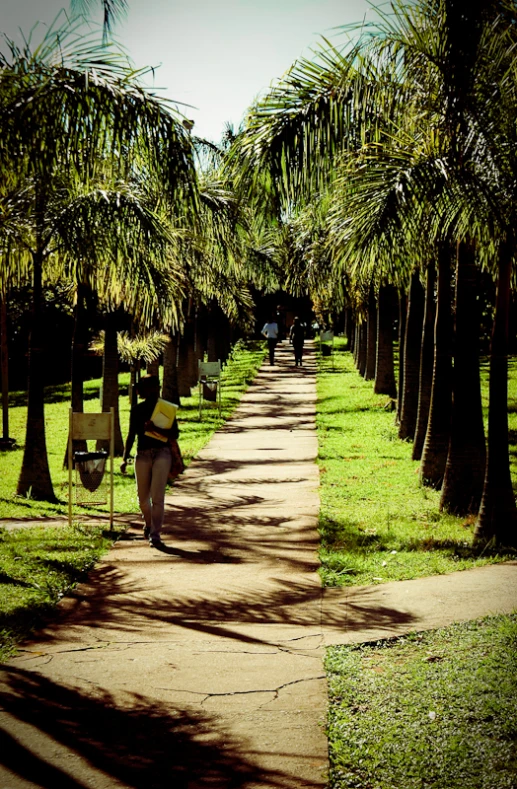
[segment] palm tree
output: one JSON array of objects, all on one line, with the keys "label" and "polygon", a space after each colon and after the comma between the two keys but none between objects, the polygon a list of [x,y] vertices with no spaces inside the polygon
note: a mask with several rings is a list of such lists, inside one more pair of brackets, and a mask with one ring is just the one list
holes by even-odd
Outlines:
[{"label": "palm tree", "polygon": [[151,96],[134,82],[120,56],[92,45],[74,27],[49,31],[44,41],[33,53],[29,42],[20,50],[14,42],[8,41],[9,55],[0,55],[0,127],[3,143],[1,155],[16,166],[28,185],[27,214],[30,221],[33,288],[32,328],[29,355],[28,413],[24,459],[17,490],[21,494],[51,500],[55,499],[49,472],[46,449],[43,399],[44,362],[41,344],[41,299],[43,268],[52,251],[56,199],[58,203],[63,177],[71,175],[87,182],[91,161],[109,161],[112,177],[129,181],[134,164],[139,160],[160,180],[170,201],[195,201],[196,183],[190,142],[181,124],[167,104]]},{"label": "palm tree", "polygon": [[371,285],[369,291],[368,302],[367,325],[367,353],[365,373],[365,380],[375,380],[375,375],[377,352],[377,302],[373,285]]},{"label": "palm tree", "polygon": [[397,393],[394,370],[393,337],[395,297],[394,288],[388,284],[380,287],[378,300],[377,341],[377,352],[374,390],[375,394],[387,394],[391,399],[396,399]]},{"label": "palm tree", "polygon": [[449,445],[452,401],[452,357],[451,294],[451,254],[450,245],[446,242],[439,244],[437,268],[437,299],[434,329],[434,355],[432,381],[428,423],[422,452],[420,468],[420,479],[424,485],[440,489],[444,477]]},{"label": "palm tree", "polygon": [[399,434],[400,439],[414,439],[416,426],[419,397],[420,371],[420,362],[422,343],[422,333],[424,313],[424,291],[420,279],[420,272],[416,269],[412,274],[408,300],[408,304],[404,343],[404,385],[402,397],[402,404],[400,417]]},{"label": "palm tree", "polygon": [[[128,0],[100,0],[100,4],[103,12],[103,39],[106,44],[109,35],[112,31],[113,25],[115,20],[124,16],[129,7]],[[94,6],[99,6],[99,0],[71,0],[71,9],[74,14],[81,14],[88,15]]]},{"label": "palm tree", "polygon": [[27,252],[25,248],[26,234],[23,210],[23,202],[20,185],[6,167],[3,173],[3,179],[0,185],[0,346],[0,356],[2,391],[2,436],[0,446],[7,449],[13,445],[15,439],[9,438],[9,378],[7,314],[7,301],[11,287],[27,284],[28,280]]},{"label": "palm tree", "polygon": [[478,346],[480,321],[478,299],[479,272],[472,245],[458,244],[456,274],[455,325],[455,347],[453,377],[453,396],[451,430],[447,461],[443,483],[440,507],[459,515],[478,514],[485,470],[486,450],[482,412]]}]

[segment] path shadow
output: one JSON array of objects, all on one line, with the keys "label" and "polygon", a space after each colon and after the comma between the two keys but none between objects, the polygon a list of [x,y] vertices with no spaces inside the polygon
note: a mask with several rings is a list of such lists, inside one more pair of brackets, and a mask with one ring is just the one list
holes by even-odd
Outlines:
[{"label": "path shadow", "polygon": [[[326,611],[321,621],[321,606],[325,592],[316,580],[304,582],[283,577],[270,577],[265,584],[258,579],[256,588],[252,590],[235,587],[221,590],[220,596],[209,588],[205,592],[189,593],[176,592],[173,598],[158,586],[150,589],[144,578],[139,587],[115,566],[102,566],[92,573],[88,583],[83,585],[61,606],[59,619],[42,636],[37,645],[38,651],[72,635],[76,626],[92,629],[91,639],[122,641],[145,635],[147,641],[167,632],[169,639],[175,628],[191,633],[194,641],[196,634],[233,640],[239,643],[277,646],[276,636],[282,639],[288,627],[306,627],[312,635],[327,629],[341,629],[348,632],[360,631],[374,624],[389,631],[395,625],[412,624],[412,614],[383,606],[371,598],[352,608],[346,605],[346,591],[342,599],[343,604]],[[278,634],[273,630],[269,639],[262,633],[253,632],[251,625],[281,626]],[[153,555],[141,562],[149,565],[148,573],[152,572]],[[342,590],[332,589],[334,596]]]},{"label": "path shadow", "polygon": [[[82,789],[99,784],[151,789],[195,789],[205,787],[212,789],[237,789],[256,783],[276,789],[286,789],[292,785],[287,775],[277,771],[260,769],[244,756],[247,743],[236,742],[228,732],[221,731],[221,723],[204,712],[179,710],[172,705],[142,695],[128,694],[122,703],[100,687],[90,688],[88,694],[70,684],[57,684],[35,672],[16,668],[0,670],[2,712],[0,716],[0,764],[16,777],[43,789]],[[16,737],[12,733],[16,720],[30,727],[31,734],[24,737],[25,727],[16,727]],[[44,757],[43,753],[52,754],[52,761]]]}]

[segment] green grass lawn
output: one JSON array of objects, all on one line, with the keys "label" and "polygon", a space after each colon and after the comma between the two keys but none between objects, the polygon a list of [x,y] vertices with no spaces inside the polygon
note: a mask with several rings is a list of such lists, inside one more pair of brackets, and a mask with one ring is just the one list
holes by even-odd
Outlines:
[{"label": "green grass lawn", "polygon": [[[418,477],[419,462],[411,460],[412,443],[399,440],[389,398],[373,394],[373,382],[362,379],[356,371],[351,354],[344,351],[344,340],[337,339],[333,367],[328,359],[320,359],[318,381],[318,416],[321,512],[320,517],[322,576],[324,584],[330,586],[372,584],[444,573],[507,559],[510,554],[477,549],[472,546],[474,518],[459,518],[439,511],[440,492],[421,485]],[[514,360],[511,366],[510,397],[510,425],[512,438],[517,436],[516,391],[517,374]],[[483,365],[483,400],[487,404],[487,368]],[[512,472],[516,479],[515,447],[512,447]]]},{"label": "green grass lawn", "polygon": [[333,789],[509,789],[515,789],[517,772],[517,615],[490,618],[375,644],[330,648],[326,660],[331,700],[328,729],[332,769],[330,785]]},{"label": "green grass lawn", "polygon": [[[110,532],[100,522],[98,526],[74,524],[70,527],[39,526],[8,531],[0,528],[0,661],[16,651],[16,644],[25,638],[51,614],[59,600],[80,581],[85,579],[88,572],[123,530],[120,526]],[[11,423],[10,434],[22,445],[18,449],[0,454],[0,518],[33,518],[44,516],[58,517],[67,514],[67,487],[68,473],[62,467],[67,437],[69,398],[69,386],[48,388],[47,392],[46,421],[50,468],[59,503],[51,504],[18,497],[14,494],[22,459],[26,407],[15,404],[10,411]],[[223,372],[221,418],[214,404],[207,404],[203,411],[203,420],[199,421],[197,392],[193,397],[183,398],[178,417],[181,432],[180,443],[187,464],[206,443],[213,433],[233,412],[242,394],[254,378],[265,354],[264,342],[239,342]],[[117,461],[115,477],[115,509],[119,512],[137,512],[138,508],[133,474],[121,475]],[[85,383],[86,400],[85,411],[99,411],[99,380]],[[129,415],[129,403],[126,395],[120,400],[122,431],[126,434]],[[98,514],[99,509],[76,509],[84,514]],[[121,375],[121,388],[127,390],[128,375]],[[21,395],[13,395],[15,403],[23,399]]]}]

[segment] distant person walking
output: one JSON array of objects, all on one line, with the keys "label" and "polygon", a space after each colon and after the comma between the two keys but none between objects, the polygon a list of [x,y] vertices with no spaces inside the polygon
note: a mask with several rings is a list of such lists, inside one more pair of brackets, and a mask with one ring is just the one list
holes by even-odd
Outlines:
[{"label": "distant person walking", "polygon": [[261,333],[267,339],[269,354],[269,361],[270,365],[274,365],[275,361],[274,358],[276,345],[278,341],[279,329],[278,324],[273,316],[264,326]]},{"label": "distant person walking", "polygon": [[290,330],[290,341],[293,346],[295,361],[295,366],[302,365],[303,350],[305,337],[305,328],[298,316],[293,319],[294,320]]}]

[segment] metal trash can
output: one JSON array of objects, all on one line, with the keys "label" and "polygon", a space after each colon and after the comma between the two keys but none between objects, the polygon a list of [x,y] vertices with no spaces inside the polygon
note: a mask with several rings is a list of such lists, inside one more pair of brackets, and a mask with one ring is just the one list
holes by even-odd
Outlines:
[{"label": "metal trash can", "polygon": [[203,399],[207,401],[216,402],[217,398],[218,382],[216,381],[203,381]]}]

